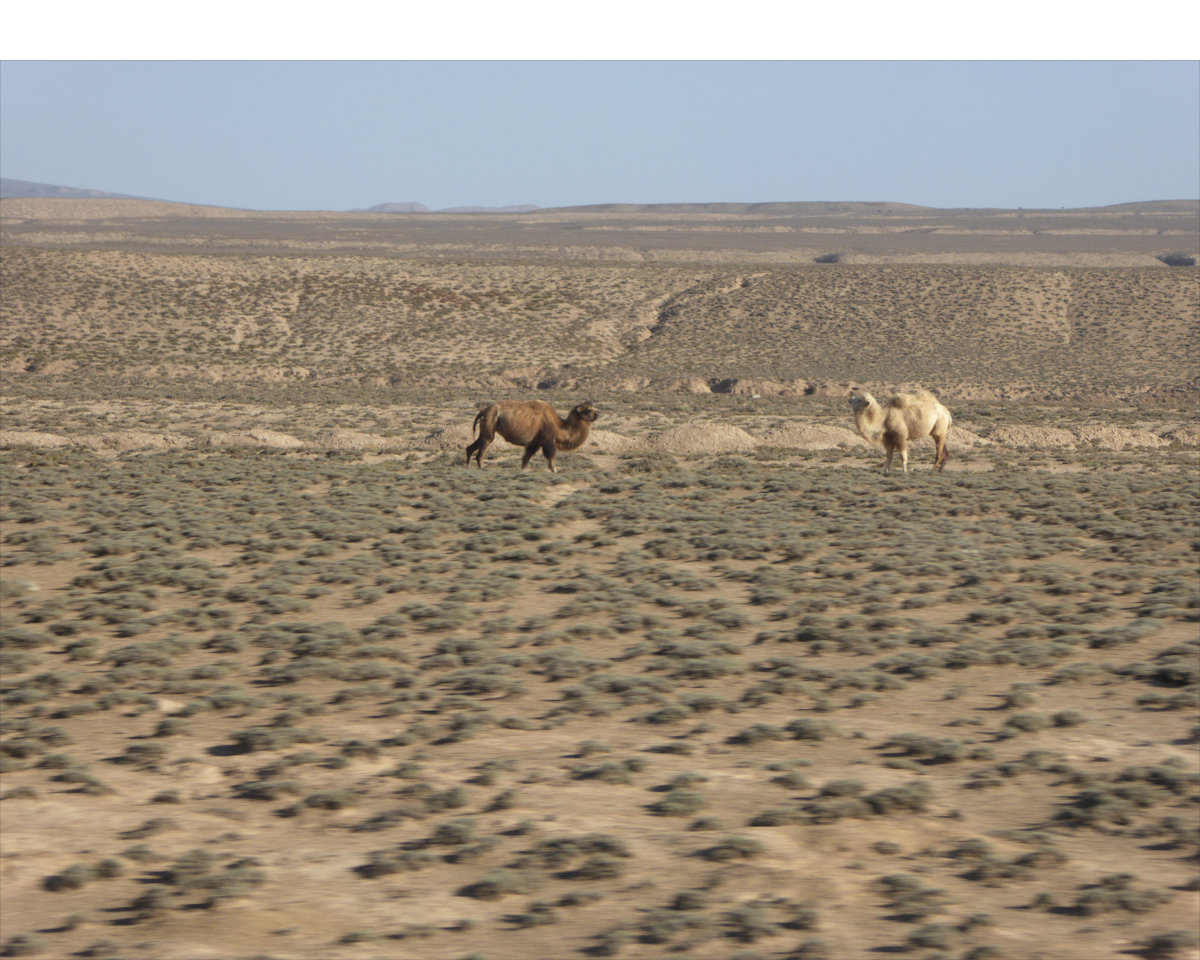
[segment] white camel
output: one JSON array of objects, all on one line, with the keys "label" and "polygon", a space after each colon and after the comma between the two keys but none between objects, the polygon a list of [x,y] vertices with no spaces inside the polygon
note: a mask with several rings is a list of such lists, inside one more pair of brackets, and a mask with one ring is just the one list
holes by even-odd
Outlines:
[{"label": "white camel", "polygon": [[871,394],[854,388],[848,398],[854,413],[857,432],[870,442],[881,444],[887,455],[884,472],[890,471],[894,453],[900,452],[905,474],[908,469],[908,442],[930,436],[936,445],[934,471],[941,471],[948,456],[946,441],[952,420],[949,410],[929,391],[921,390],[914,394],[896,394],[882,407]]}]

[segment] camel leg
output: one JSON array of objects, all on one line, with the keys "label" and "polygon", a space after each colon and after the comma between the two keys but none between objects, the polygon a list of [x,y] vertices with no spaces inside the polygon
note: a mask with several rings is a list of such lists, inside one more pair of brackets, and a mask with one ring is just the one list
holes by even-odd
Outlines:
[{"label": "camel leg", "polygon": [[555,462],[556,448],[553,443],[547,442],[542,445],[542,451],[548,463],[550,471],[555,473],[557,472]]},{"label": "camel leg", "polygon": [[889,445],[885,445],[886,453],[886,458],[884,470],[885,475],[890,473],[894,452],[894,448]]},{"label": "camel leg", "polygon": [[935,468],[936,472],[941,472],[948,457],[948,451],[945,437],[939,437],[935,436],[934,439],[936,445]]},{"label": "camel leg", "polygon": [[482,459],[484,454],[490,445],[492,438],[484,436],[482,433],[473,443],[466,448],[466,463],[468,467],[474,453],[478,467],[482,470]]},{"label": "camel leg", "polygon": [[535,440],[527,445],[521,463],[521,468],[524,469],[534,455],[541,447],[541,441]]}]

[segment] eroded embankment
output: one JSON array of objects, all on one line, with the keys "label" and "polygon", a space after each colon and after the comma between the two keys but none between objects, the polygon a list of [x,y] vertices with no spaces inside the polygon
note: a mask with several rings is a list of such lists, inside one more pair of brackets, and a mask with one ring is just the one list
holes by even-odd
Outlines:
[{"label": "eroded embankment", "polygon": [[[186,449],[214,452],[233,448],[255,448],[315,453],[344,452],[370,454],[438,453],[465,449],[473,437],[470,427],[462,423],[405,436],[390,436],[349,429],[285,432],[271,429],[225,430],[201,432],[156,432],[132,429],[85,433],[69,433],[16,429],[0,430],[0,448],[81,449],[103,456]],[[654,453],[682,456],[706,456],[766,449],[797,452],[836,449],[852,450],[871,446],[850,429],[834,425],[796,421],[755,432],[733,424],[710,422],[688,422],[660,431],[637,436],[596,429],[582,452],[618,455]],[[1200,447],[1200,428],[1177,425],[1160,431],[1119,427],[1060,427],[1011,425],[992,428],[988,436],[960,427],[951,432],[951,446],[966,449],[991,448],[1014,450],[1116,450]]]}]

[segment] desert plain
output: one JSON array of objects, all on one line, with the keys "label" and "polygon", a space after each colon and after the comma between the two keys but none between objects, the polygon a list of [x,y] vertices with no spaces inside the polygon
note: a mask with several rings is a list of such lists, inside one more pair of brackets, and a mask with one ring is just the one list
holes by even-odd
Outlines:
[{"label": "desert plain", "polygon": [[[440,960],[598,957],[763,960],[1197,958],[1200,889],[1200,343],[1199,204],[1182,201],[1063,211],[951,211],[874,203],[600,207],[499,214],[265,213],[124,200],[2,199],[0,497],[0,954],[168,960]],[[479,471],[462,463],[480,405],[510,398],[595,402],[602,414],[584,447],[559,456],[557,475],[498,440]],[[909,473],[882,474],[882,451],[856,435],[846,398],[851,386],[882,396],[923,386],[954,412],[946,471],[934,474],[929,441],[915,444]]]}]

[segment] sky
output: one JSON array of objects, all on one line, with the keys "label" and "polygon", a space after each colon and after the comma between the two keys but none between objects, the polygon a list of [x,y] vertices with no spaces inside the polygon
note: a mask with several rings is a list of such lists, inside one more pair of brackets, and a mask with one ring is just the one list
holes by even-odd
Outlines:
[{"label": "sky", "polygon": [[421,202],[434,210],[467,205],[810,201],[892,201],[939,207],[1066,208],[1200,196],[1200,62],[1193,60],[951,60],[643,59],[182,60],[25,58],[19,48],[0,61],[0,176],[177,201],[264,210],[350,210],[387,202]]}]

